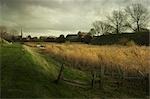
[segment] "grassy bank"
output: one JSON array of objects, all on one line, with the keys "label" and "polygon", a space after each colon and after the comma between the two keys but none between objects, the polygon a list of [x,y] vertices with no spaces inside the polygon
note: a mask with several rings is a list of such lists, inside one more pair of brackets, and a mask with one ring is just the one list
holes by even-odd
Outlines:
[{"label": "grassy bank", "polygon": [[[1,71],[1,97],[6,98],[24,98],[22,97],[29,98],[43,98],[53,97],[57,98],[62,97],[85,97],[79,92],[78,92],[78,88],[74,88],[63,83],[63,82],[58,85],[55,84],[54,81],[55,80],[58,73],[59,66],[58,66],[52,62],[50,61],[52,60],[47,61],[41,56],[37,53],[33,52],[32,50],[27,47],[24,47],[19,44],[14,44],[16,45],[5,45],[2,47],[1,48],[1,60],[2,64]],[[83,92],[82,91],[80,88],[79,91]],[[77,91],[73,91],[76,89]]]}]

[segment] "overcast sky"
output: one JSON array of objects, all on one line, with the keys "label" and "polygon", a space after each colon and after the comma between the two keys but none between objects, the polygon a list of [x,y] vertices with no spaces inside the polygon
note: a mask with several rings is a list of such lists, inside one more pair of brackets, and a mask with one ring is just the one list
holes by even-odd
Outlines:
[{"label": "overcast sky", "polygon": [[42,33],[43,35],[50,34],[58,36],[59,34],[66,33],[75,33],[80,30],[81,31],[89,31],[92,26],[92,22],[96,20],[105,20],[105,16],[110,14],[111,11],[115,9],[121,9],[128,5],[129,5],[138,1],[139,2],[150,9],[149,4],[150,6],[150,0],[0,0],[0,8],[1,10],[0,25],[4,25],[10,27],[16,27],[14,28],[22,27],[24,32],[27,33],[31,33],[41,35],[38,33]]}]

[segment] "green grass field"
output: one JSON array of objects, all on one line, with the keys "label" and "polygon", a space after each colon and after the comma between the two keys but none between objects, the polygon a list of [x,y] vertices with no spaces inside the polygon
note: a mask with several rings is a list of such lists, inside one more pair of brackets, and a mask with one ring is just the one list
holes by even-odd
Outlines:
[{"label": "green grass field", "polygon": [[[1,53],[3,53],[1,57],[2,57],[1,62],[2,60],[1,75],[2,75],[1,79],[1,83],[2,97],[8,98],[11,97],[16,98],[23,97],[30,98],[37,97],[35,98],[48,97],[70,97],[77,96],[75,97],[82,96],[79,92],[75,91],[73,91],[73,88],[61,83],[58,85],[54,84],[53,82],[55,79],[56,78],[58,69],[56,65],[53,63],[45,61],[43,58],[37,55],[33,55],[30,53],[20,45],[15,44],[17,45],[12,45],[6,46],[1,48]],[[39,59],[39,63],[37,62]],[[50,67],[45,67],[48,66]]]},{"label": "green grass field", "polygon": [[[105,90],[95,89],[85,89],[70,85],[69,85],[62,81],[58,84],[54,84],[54,80],[56,80],[60,67],[61,64],[55,60],[49,55],[42,53],[37,49],[29,47],[20,44],[14,43],[16,44],[4,44],[0,47],[1,63],[1,97],[4,98],[98,98],[111,97],[109,98],[116,97],[128,97],[132,98],[141,97],[145,97],[143,92],[139,90],[125,89],[127,88],[121,89],[115,89],[115,90],[107,86]],[[81,80],[87,82],[89,82],[90,77],[87,73],[68,67],[66,67],[64,71],[64,76],[71,79],[76,79]]]}]

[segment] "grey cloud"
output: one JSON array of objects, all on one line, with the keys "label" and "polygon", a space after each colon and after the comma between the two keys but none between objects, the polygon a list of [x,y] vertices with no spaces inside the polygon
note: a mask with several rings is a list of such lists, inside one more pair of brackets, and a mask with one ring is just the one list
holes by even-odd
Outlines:
[{"label": "grey cloud", "polygon": [[[71,30],[69,31],[76,30],[89,30],[93,21],[99,19],[103,19],[103,18],[106,14],[111,12],[111,10],[116,9],[123,6],[124,7],[127,5],[131,4],[133,1],[133,3],[137,0],[1,0],[1,5],[0,5],[2,17],[0,19],[1,24],[12,26],[15,26],[20,25],[28,29],[41,29],[64,30]],[[146,6],[150,5],[150,0],[138,0],[139,2],[143,1],[141,2]]]}]

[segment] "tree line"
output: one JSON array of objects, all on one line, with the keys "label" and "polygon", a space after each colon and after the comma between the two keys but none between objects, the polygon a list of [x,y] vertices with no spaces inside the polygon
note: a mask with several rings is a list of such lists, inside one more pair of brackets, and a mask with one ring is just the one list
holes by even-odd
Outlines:
[{"label": "tree line", "polygon": [[129,30],[135,32],[148,31],[148,28],[147,28],[149,24],[150,18],[149,10],[143,5],[139,3],[134,4],[130,5],[125,8],[121,10],[114,10],[111,14],[110,16],[106,16],[106,20],[104,21],[96,21],[92,23],[94,24],[92,24],[97,34],[104,34],[113,33],[118,34],[123,32],[127,30]]}]

